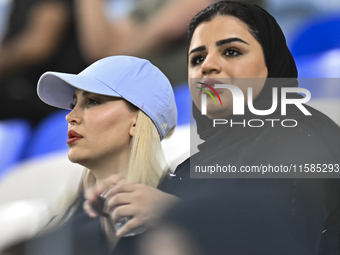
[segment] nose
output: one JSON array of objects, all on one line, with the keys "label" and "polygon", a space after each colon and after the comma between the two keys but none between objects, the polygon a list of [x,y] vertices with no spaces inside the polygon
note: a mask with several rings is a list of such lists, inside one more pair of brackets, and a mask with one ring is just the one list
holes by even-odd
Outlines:
[{"label": "nose", "polygon": [[65,118],[68,123],[72,125],[73,124],[80,124],[81,122],[81,116],[78,108],[77,107],[76,105],[71,111],[71,112],[68,113]]},{"label": "nose", "polygon": [[221,72],[222,68],[220,61],[217,56],[212,55],[208,55],[205,59],[201,66],[201,71],[204,77],[212,74],[217,74]]}]

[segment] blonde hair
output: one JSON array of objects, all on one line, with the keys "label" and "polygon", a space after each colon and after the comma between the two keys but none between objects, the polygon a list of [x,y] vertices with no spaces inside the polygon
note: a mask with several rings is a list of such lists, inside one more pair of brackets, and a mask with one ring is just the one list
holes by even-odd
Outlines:
[{"label": "blonde hair", "polygon": [[[138,116],[136,124],[135,132],[130,144],[130,153],[126,179],[132,182],[144,184],[154,187],[156,187],[164,170],[167,168],[160,141],[160,137],[156,127],[152,121],[143,111],[139,110]],[[85,169],[80,183],[79,192],[83,193],[85,189],[95,186],[96,178],[89,169]],[[167,139],[173,134],[174,130],[173,128],[166,137]]]}]

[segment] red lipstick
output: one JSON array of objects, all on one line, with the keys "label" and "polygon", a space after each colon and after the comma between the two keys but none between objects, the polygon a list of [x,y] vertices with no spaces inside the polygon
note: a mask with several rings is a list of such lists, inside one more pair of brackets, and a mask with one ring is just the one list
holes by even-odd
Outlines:
[{"label": "red lipstick", "polygon": [[82,136],[75,131],[73,130],[69,130],[67,134],[69,139],[67,140],[67,144],[70,144],[83,138],[83,136]]}]

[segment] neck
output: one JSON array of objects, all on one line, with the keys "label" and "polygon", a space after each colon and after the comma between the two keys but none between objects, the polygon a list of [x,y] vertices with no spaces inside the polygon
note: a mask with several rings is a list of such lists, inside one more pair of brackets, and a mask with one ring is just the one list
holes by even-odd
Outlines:
[{"label": "neck", "polygon": [[92,172],[96,179],[96,183],[97,185],[102,182],[104,181],[112,175],[117,174],[125,178],[127,177],[127,173],[129,160],[129,150],[127,149],[114,156],[109,156],[106,158],[99,159],[99,160],[95,162],[91,162],[91,165],[88,166],[88,168]]}]

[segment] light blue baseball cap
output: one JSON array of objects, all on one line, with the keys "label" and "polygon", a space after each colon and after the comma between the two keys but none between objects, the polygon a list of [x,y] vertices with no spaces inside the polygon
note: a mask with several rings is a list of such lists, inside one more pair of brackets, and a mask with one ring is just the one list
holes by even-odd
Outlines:
[{"label": "light blue baseball cap", "polygon": [[38,95],[42,101],[48,104],[59,108],[70,109],[73,102],[73,97],[76,88],[93,93],[116,97],[121,97],[133,104],[148,115],[154,123],[159,133],[161,141],[177,123],[177,110],[173,91],[170,82],[161,71],[147,60],[129,56],[111,56],[97,61],[78,74],[71,74],[55,72],[46,72],[39,78],[37,89]]}]

